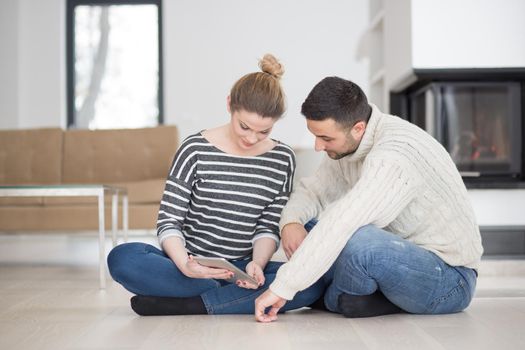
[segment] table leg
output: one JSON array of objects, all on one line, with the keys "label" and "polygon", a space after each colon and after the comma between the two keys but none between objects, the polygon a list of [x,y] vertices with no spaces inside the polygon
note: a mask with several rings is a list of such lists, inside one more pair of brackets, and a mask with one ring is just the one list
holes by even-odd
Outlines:
[{"label": "table leg", "polygon": [[124,238],[124,242],[128,242],[128,196],[129,195],[125,194],[123,196],[123,224]]},{"label": "table leg", "polygon": [[112,196],[112,243],[114,248],[117,244],[117,229],[118,209],[118,195],[119,194],[115,193]]},{"label": "table leg", "polygon": [[104,214],[105,216],[104,205],[104,191],[98,195],[98,205],[99,227],[99,271],[100,285],[100,289],[105,289],[106,285],[105,266],[105,219]]}]

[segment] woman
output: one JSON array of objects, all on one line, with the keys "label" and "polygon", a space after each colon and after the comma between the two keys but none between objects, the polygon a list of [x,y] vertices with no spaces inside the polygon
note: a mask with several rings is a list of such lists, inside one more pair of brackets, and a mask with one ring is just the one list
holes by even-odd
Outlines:
[{"label": "woman", "polygon": [[[129,243],[118,246],[108,255],[108,266],[113,279],[137,296],[131,298],[132,309],[140,315],[212,314],[253,313],[255,300],[272,282],[281,263],[269,261],[278,246],[280,213],[287,201],[292,188],[296,157],[290,147],[268,137],[275,123],[285,112],[285,98],[280,82],[283,71],[281,64],[269,53],[259,63],[262,72],[249,73],[235,83],[227,99],[227,109],[231,116],[229,123],[191,135],[184,140],[176,154],[167,179],[157,221],[157,233],[162,251],[145,243]],[[226,282],[232,275],[231,271],[199,265],[192,256],[224,257],[254,278],[258,286],[238,280],[236,284]],[[319,298],[323,292],[321,284],[315,284],[289,301],[283,311],[307,306]]]}]

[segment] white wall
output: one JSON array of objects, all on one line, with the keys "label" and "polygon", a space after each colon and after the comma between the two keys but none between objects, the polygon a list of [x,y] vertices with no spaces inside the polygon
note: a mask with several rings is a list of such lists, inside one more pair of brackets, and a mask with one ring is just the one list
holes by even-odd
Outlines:
[{"label": "white wall", "polygon": [[65,0],[0,0],[0,129],[58,126],[65,126],[65,64],[64,35],[65,19],[64,14]]},{"label": "white wall", "polygon": [[412,0],[412,38],[413,42],[412,59],[414,68],[481,68],[504,67],[525,67],[525,0],[442,0],[438,1],[420,0]]},{"label": "white wall", "polygon": [[17,0],[0,0],[0,129],[10,129],[18,127],[18,105],[17,101],[18,95],[18,76],[17,72],[18,50],[18,34],[17,25],[18,9]]},{"label": "white wall", "polygon": [[413,72],[411,55],[412,51],[412,37],[411,4],[411,0],[398,0],[394,1],[384,1],[385,19],[384,37],[385,45],[385,83],[388,91],[394,86],[398,86],[401,81],[405,81]]},{"label": "white wall", "polygon": [[57,126],[66,126],[65,85],[65,0],[20,0],[19,5],[19,47],[18,68],[19,88],[18,105],[19,113],[18,128]]},{"label": "white wall", "polygon": [[300,106],[313,86],[325,76],[338,75],[354,80],[368,89],[367,62],[358,62],[355,56],[359,38],[366,29],[368,0],[333,0],[328,2],[320,0],[308,0],[300,1],[267,0],[260,2],[241,0],[208,1],[204,0],[164,1],[165,36],[164,40],[165,58],[165,76],[166,122],[179,125],[183,135],[226,122],[228,118],[226,107],[226,98],[233,83],[244,74],[258,70],[257,59],[267,52],[275,54],[283,63],[286,71],[282,81],[288,98],[288,114],[276,126],[273,136],[295,146],[313,148],[313,140],[306,131],[304,119],[300,114]]},{"label": "white wall", "polygon": [[[368,14],[368,0],[332,0],[328,2],[321,0],[267,0],[263,2],[240,0],[164,0],[163,5],[165,122],[180,127],[181,136],[226,122],[228,118],[225,105],[226,97],[233,83],[244,74],[258,70],[257,59],[267,52],[275,54],[285,65],[286,72],[283,78],[283,84],[288,97],[288,114],[277,125],[273,136],[294,146],[312,148],[312,140],[307,132],[299,112],[301,103],[314,85],[325,76],[337,75],[354,80],[368,91],[367,62],[358,60],[355,56],[359,38],[366,29]],[[2,65],[0,69],[0,128],[19,128],[66,125],[65,29],[65,0],[0,0],[0,44]]]},{"label": "white wall", "polygon": [[413,68],[441,69],[454,68],[494,68],[525,67],[525,22],[522,17],[525,12],[525,0],[442,0],[438,1],[426,0],[402,0],[388,1],[383,2],[385,11],[385,67],[386,89],[394,91],[403,90],[415,80]]},{"label": "white wall", "polygon": [[469,194],[478,220],[478,224],[482,226],[489,226],[493,227],[504,226],[510,226],[525,227],[525,217],[523,214],[523,209],[525,206],[525,189],[469,189]]}]

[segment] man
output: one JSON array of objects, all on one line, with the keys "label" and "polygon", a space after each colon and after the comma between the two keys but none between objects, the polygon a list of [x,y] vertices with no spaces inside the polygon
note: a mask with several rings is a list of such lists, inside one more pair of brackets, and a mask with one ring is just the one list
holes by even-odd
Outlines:
[{"label": "man", "polygon": [[[478,264],[483,250],[478,226],[462,179],[447,151],[425,131],[397,117],[385,114],[373,105],[369,105],[363,92],[355,83],[336,77],[327,77],[316,85],[302,105],[302,114],[306,117],[308,130],[315,136],[315,149],[328,155],[313,177],[301,181],[293,192],[280,221],[283,248],[290,260],[281,267],[269,289],[255,301],[255,314],[257,321],[268,322],[276,320],[278,310],[297,293],[323,277],[328,283],[323,302],[328,310],[350,317],[363,317],[389,314],[402,311],[421,314],[457,313],[469,305],[475,290]],[[314,217],[320,220],[307,235],[304,225]]]}]

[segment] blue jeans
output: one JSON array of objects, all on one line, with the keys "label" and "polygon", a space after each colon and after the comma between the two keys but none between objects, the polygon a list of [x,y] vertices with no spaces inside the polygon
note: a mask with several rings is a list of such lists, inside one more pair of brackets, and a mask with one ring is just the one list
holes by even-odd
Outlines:
[{"label": "blue jeans", "polygon": [[[254,314],[254,300],[263,293],[274,280],[277,270],[284,263],[276,262],[269,262],[264,270],[265,278],[265,284],[256,290],[242,288],[222,280],[189,278],[183,274],[166,254],[152,245],[141,243],[126,243],[115,247],[110,253],[107,260],[110,273],[114,280],[121,284],[129,291],[135,294],[153,296],[180,297],[187,297],[200,296],[209,314]],[[309,305],[321,297],[325,288],[321,280],[299,293],[280,310],[285,311],[301,308]],[[230,261],[243,271],[250,260]]]},{"label": "blue jeans", "polygon": [[348,242],[330,269],[323,277],[324,281],[329,284],[324,297],[325,306],[331,311],[338,312],[338,298],[341,293],[345,293],[353,295],[368,295],[380,290],[391,302],[409,313],[426,314],[438,314],[459,312],[466,308],[470,303],[475,291],[477,273],[472,269],[465,267],[450,266],[435,254],[415,244],[405,240],[387,231],[378,228],[372,225],[366,225],[357,230]]}]

